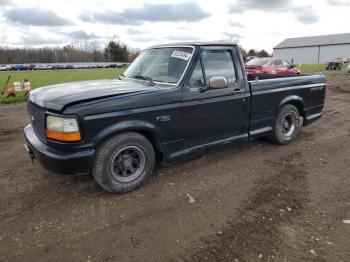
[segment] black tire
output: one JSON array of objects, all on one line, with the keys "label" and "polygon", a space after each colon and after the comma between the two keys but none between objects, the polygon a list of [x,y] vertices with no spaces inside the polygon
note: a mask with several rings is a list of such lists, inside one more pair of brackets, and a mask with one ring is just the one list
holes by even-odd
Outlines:
[{"label": "black tire", "polygon": [[8,92],[7,98],[13,97],[14,99],[16,96],[16,94],[12,92],[10,92],[9,94]]},{"label": "black tire", "polygon": [[155,154],[152,144],[143,136],[137,133],[131,132],[123,133],[112,137],[99,146],[92,167],[92,173],[96,182],[107,191],[115,193],[125,193],[137,189],[151,176],[155,162]]},{"label": "black tire", "polygon": [[288,144],[294,141],[298,134],[303,123],[302,117],[300,117],[298,109],[294,106],[290,104],[283,106],[280,110],[276,119],[273,134],[269,137],[271,141],[275,143],[285,145],[283,144]]}]

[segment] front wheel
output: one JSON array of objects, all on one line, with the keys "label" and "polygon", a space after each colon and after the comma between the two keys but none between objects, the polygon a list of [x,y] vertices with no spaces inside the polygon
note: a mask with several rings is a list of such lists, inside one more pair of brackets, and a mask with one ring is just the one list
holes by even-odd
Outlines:
[{"label": "front wheel", "polygon": [[92,173],[97,183],[107,191],[117,193],[125,193],[137,189],[151,176],[155,162],[155,154],[152,144],[143,136],[137,133],[132,132],[128,132],[111,137],[100,146],[97,151],[92,168]]},{"label": "front wheel", "polygon": [[302,117],[300,117],[298,110],[295,106],[291,105],[286,105],[281,108],[276,119],[273,134],[270,138],[273,142],[280,144],[287,144],[293,142],[297,136],[299,132],[303,122]]}]

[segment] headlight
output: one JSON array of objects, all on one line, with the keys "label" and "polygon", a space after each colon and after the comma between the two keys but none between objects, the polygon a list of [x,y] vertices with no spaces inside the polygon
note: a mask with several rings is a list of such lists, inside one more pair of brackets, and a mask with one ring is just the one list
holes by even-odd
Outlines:
[{"label": "headlight", "polygon": [[81,140],[81,135],[80,133],[78,124],[76,119],[74,118],[65,118],[53,116],[47,116],[46,121],[46,137],[50,139],[62,141],[77,141]]}]

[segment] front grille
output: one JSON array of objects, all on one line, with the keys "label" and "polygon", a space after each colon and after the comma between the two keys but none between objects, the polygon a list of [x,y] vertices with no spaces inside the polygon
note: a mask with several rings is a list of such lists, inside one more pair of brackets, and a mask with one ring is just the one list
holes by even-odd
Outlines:
[{"label": "front grille", "polygon": [[44,140],[45,138],[45,114],[46,110],[44,108],[40,107],[34,103],[30,101],[28,101],[28,110],[29,116],[33,129],[35,133],[40,139]]}]

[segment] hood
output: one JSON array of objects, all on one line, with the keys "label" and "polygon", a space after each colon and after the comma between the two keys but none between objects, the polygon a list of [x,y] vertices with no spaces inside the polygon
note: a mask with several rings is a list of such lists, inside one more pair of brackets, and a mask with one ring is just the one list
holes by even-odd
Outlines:
[{"label": "hood", "polygon": [[80,102],[86,100],[96,99],[111,96],[113,96],[138,92],[146,92],[152,90],[157,90],[157,88],[153,86],[149,86],[138,81],[125,80],[127,81],[119,80],[95,80],[91,81],[86,81],[76,82],[54,85],[38,88],[30,92],[29,96],[29,100],[38,105],[44,108],[60,111],[68,104]]}]

